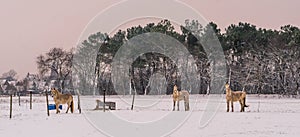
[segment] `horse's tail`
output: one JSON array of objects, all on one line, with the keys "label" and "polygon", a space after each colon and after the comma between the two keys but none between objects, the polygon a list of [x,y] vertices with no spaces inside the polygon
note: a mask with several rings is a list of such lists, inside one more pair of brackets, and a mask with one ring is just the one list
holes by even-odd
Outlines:
[{"label": "horse's tail", "polygon": [[187,94],[185,96],[185,100],[188,104],[189,102],[189,93],[187,91]]},{"label": "horse's tail", "polygon": [[243,101],[244,107],[249,107],[249,105],[246,105],[246,94]]},{"label": "horse's tail", "polygon": [[74,102],[72,98],[71,104],[70,108],[71,106],[71,113],[75,112],[74,111]]}]

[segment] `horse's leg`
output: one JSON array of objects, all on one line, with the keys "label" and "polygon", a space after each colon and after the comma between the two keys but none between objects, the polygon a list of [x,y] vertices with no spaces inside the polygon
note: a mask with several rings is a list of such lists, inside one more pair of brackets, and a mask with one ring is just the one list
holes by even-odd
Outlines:
[{"label": "horse's leg", "polygon": [[175,107],[176,101],[173,101],[173,111],[175,111]]},{"label": "horse's leg", "polygon": [[232,99],[231,104],[232,112],[234,112],[233,101]]},{"label": "horse's leg", "polygon": [[185,104],[185,111],[188,111],[188,103],[187,102],[183,103]]},{"label": "horse's leg", "polygon": [[71,103],[70,105],[70,102],[67,103],[68,107],[66,112],[67,114],[70,107]]},{"label": "horse's leg", "polygon": [[71,109],[71,113],[75,112],[74,111],[74,103],[73,98],[70,105],[72,105],[70,107]]},{"label": "horse's leg", "polygon": [[230,101],[228,99],[227,101],[227,112],[229,112],[229,105]]},{"label": "horse's leg", "polygon": [[188,112],[190,110],[189,101],[189,96],[188,94],[187,102]]},{"label": "horse's leg", "polygon": [[183,99],[185,111],[187,111],[187,107],[186,96],[184,96],[184,99]]},{"label": "horse's leg", "polygon": [[189,111],[189,102],[187,100],[185,103],[185,111]]},{"label": "horse's leg", "polygon": [[243,112],[243,105],[242,100],[239,100],[239,101],[241,108],[240,112]]},{"label": "horse's leg", "polygon": [[60,113],[59,108],[59,104],[58,103],[54,104],[56,105],[56,114]]},{"label": "horse's leg", "polygon": [[242,105],[243,103],[242,108],[242,112],[245,112],[244,108],[245,110],[245,103],[244,99],[245,101],[245,97],[242,101],[241,99]]},{"label": "horse's leg", "polygon": [[177,104],[177,111],[179,111],[179,103],[180,101],[178,99]]},{"label": "horse's leg", "polygon": [[186,110],[186,103],[187,102],[183,101],[184,109],[185,112]]}]

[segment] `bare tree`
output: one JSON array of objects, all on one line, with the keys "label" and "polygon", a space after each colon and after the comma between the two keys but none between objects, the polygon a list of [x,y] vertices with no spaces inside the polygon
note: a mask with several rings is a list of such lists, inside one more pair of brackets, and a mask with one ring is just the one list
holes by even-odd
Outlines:
[{"label": "bare tree", "polygon": [[51,75],[55,75],[55,78],[58,83],[58,85],[57,85],[59,89],[64,90],[65,88],[65,82],[71,75],[72,63],[73,55],[72,48],[70,51],[66,51],[60,48],[52,48],[49,52],[44,55],[41,55],[37,57],[37,64],[39,72],[41,76],[44,76],[50,72],[54,74]]},{"label": "bare tree", "polygon": [[17,72],[13,69],[12,69],[7,72],[2,74],[2,77],[5,78],[10,78],[15,79],[15,78],[17,74]]}]

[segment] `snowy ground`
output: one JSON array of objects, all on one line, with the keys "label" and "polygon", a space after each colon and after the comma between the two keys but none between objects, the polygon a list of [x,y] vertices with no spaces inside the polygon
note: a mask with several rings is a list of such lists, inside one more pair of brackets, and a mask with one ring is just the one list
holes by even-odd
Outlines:
[{"label": "snowy ground", "polygon": [[[199,136],[208,137],[215,137],[226,136],[230,137],[241,136],[251,136],[255,137],[262,136],[284,136],[295,137],[300,135],[300,99],[280,98],[276,95],[260,96],[252,95],[247,98],[247,103],[251,106],[243,113],[239,112],[240,107],[238,103],[235,103],[235,112],[226,112],[225,98],[209,100],[209,96],[197,95],[190,96],[190,103],[192,111],[187,112],[183,111],[183,103],[180,104],[180,111],[172,111],[172,101],[171,96],[166,95],[162,96],[137,96],[135,101],[136,107],[131,112],[131,96],[108,96],[107,101],[115,101],[117,104],[117,110],[109,112],[97,111],[92,110],[96,106],[95,99],[103,99],[98,97],[82,97],[81,100],[84,114],[79,114],[77,109],[72,115],[71,113],[65,114],[66,106],[64,106],[60,114],[55,114],[54,110],[50,110],[50,116],[48,117],[46,111],[45,96],[33,96],[33,107],[30,111],[29,97],[21,97],[21,106],[18,105],[18,97],[13,97],[13,118],[9,119],[9,97],[0,97],[0,137],[58,137],[62,136],[67,137],[95,137],[106,136],[102,133],[107,131],[103,125],[107,127],[112,126],[111,130],[122,135],[127,136],[126,131],[120,129],[121,124],[117,123],[113,120],[109,123],[100,123],[93,116],[107,120],[107,116],[114,116],[115,118],[133,125],[140,123],[148,123],[160,121],[165,118],[174,116],[179,118],[188,116],[182,123],[177,125],[172,131],[165,133],[166,136],[175,137],[180,137],[184,136],[189,137]],[[157,127],[156,131],[147,132],[143,135],[131,133],[134,136],[153,136],[156,132],[160,132],[164,128],[172,127],[171,123],[164,122],[162,127]],[[206,126],[200,128],[200,119],[208,112],[216,112]],[[220,105],[216,110],[209,110],[207,104],[210,101]],[[75,108],[77,108],[77,98],[75,96]],[[52,97],[49,97],[50,103],[53,103]],[[139,128],[135,128],[136,132],[139,133]]]}]

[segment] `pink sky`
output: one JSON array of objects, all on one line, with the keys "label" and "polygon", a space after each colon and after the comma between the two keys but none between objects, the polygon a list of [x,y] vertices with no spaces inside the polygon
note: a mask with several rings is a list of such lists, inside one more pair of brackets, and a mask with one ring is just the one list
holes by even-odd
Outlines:
[{"label": "pink sky", "polygon": [[[120,2],[120,0],[88,0],[84,1],[76,0],[49,0],[45,1],[37,0],[2,0],[0,3],[0,43],[1,47],[0,54],[0,75],[8,70],[13,69],[18,72],[19,78],[23,78],[27,72],[36,73],[36,57],[47,52],[51,47],[61,47],[65,49],[69,49],[76,46],[81,33],[89,22],[95,16],[101,11],[115,3]],[[281,25],[290,24],[300,27],[300,18],[299,14],[300,4],[300,0],[181,0],[195,9],[209,21],[213,21],[217,23],[222,30],[230,24],[241,22],[248,22],[260,27],[275,29],[279,29]]]}]

